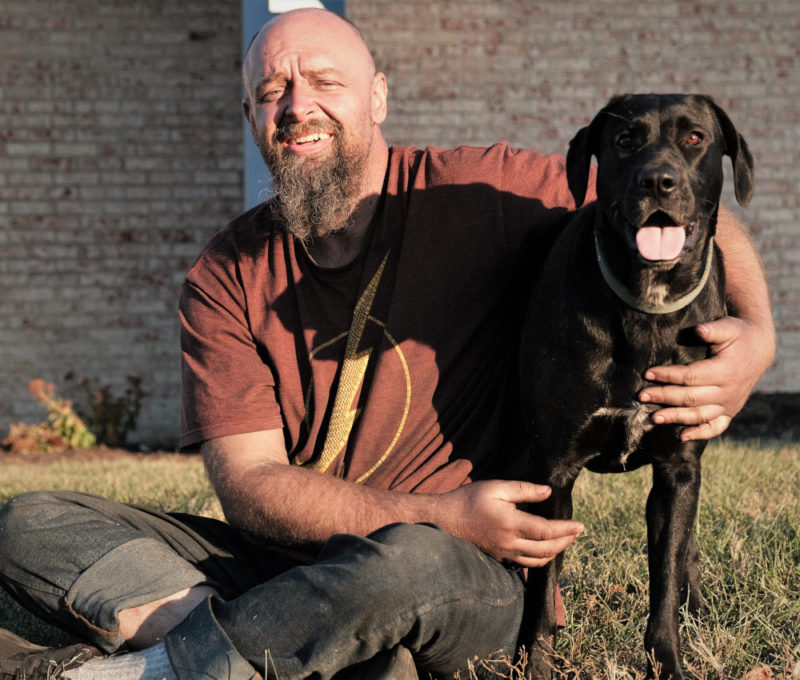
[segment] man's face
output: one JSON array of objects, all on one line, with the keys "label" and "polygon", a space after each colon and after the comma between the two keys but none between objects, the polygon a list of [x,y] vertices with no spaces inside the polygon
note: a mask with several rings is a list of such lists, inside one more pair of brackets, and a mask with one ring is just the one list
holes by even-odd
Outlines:
[{"label": "man's face", "polygon": [[244,103],[244,111],[251,125],[254,137],[269,168],[278,194],[278,203],[288,227],[301,238],[325,235],[346,227],[348,217],[360,198],[361,182],[370,159],[370,151],[380,123],[385,116],[385,78],[375,74],[368,51],[352,27],[334,15],[317,11],[298,11],[283,16],[270,23],[250,48],[245,66],[245,80],[248,96]]}]

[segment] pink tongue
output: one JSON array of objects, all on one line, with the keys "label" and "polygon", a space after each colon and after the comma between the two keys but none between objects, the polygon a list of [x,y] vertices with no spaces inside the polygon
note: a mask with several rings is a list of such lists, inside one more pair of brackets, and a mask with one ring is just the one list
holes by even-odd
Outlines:
[{"label": "pink tongue", "polygon": [[683,247],[685,239],[685,231],[683,227],[664,227],[646,226],[638,229],[636,236],[636,241],[640,255],[647,260],[671,260],[677,258]]}]

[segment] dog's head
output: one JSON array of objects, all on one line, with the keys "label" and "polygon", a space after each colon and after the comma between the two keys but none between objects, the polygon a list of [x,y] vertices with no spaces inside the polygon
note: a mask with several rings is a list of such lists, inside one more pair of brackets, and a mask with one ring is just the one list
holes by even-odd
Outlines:
[{"label": "dog's head", "polygon": [[707,95],[623,95],[612,98],[588,126],[580,130],[570,143],[567,159],[568,183],[577,205],[582,204],[586,193],[591,159],[594,155],[598,160],[597,191],[599,209],[609,218],[609,223],[626,228],[625,238],[632,249],[637,250],[642,261],[667,263],[676,260],[707,234],[700,234],[709,224],[712,231],[722,185],[722,155],[728,155],[732,159],[735,193],[738,203],[746,206],[753,194],[753,160],[746,143],[723,110]]}]

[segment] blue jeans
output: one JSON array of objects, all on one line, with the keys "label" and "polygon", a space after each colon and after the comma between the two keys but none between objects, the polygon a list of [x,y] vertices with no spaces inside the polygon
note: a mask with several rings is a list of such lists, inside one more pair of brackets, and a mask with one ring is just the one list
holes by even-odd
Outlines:
[{"label": "blue jeans", "polygon": [[54,491],[23,493],[0,510],[0,583],[31,611],[111,653],[125,644],[118,631],[118,612],[200,584],[211,585],[220,595],[202,603],[164,639],[168,653],[179,680],[252,678],[256,671],[271,679],[331,678],[401,645],[410,650],[419,669],[444,678],[467,666],[467,660],[503,651],[513,654],[522,614],[524,586],[521,577],[468,543],[432,525],[394,524],[367,536],[336,535],[317,554],[258,543],[220,521],[190,515],[161,513],[75,492]]}]

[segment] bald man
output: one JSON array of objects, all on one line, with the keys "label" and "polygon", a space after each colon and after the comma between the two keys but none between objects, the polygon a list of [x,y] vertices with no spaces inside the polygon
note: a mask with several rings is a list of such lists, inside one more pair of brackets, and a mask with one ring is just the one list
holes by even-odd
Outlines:
[{"label": "bald man", "polygon": [[[32,679],[43,660],[54,659],[65,678],[281,678],[417,678],[417,670],[447,678],[477,657],[514,653],[522,609],[525,567],[544,566],[584,531],[577,521],[550,521],[517,508],[546,499],[549,489],[524,482],[526,461],[516,437],[512,363],[514,352],[513,291],[523,238],[545,249],[571,203],[561,159],[498,145],[486,149],[424,150],[387,146],[379,128],[387,114],[387,84],[355,26],[322,10],[296,10],[272,20],[254,37],[243,66],[245,116],[272,175],[276,196],[233,221],[208,244],[187,276],[182,292],[183,408],[181,446],[199,446],[228,523],[185,515],[170,515],[71,492],[33,492],[13,499],[0,515],[0,571],[6,587],[24,604],[92,644],[43,651],[6,632],[0,635],[0,669],[23,669]],[[653,367],[654,386],[638,397],[665,405],[654,417],[686,425],[683,437],[708,437],[722,432],[772,358],[774,339],[761,263],[740,226],[726,212],[718,225],[736,314],[698,330],[714,357],[689,367]],[[143,651],[92,660],[125,648]]]}]

